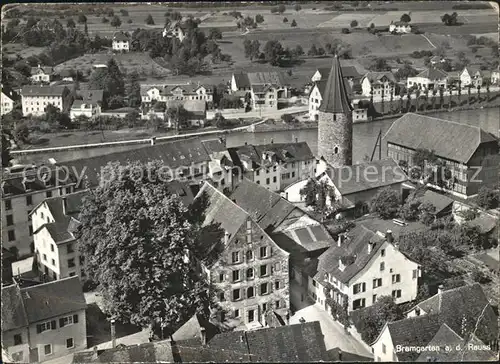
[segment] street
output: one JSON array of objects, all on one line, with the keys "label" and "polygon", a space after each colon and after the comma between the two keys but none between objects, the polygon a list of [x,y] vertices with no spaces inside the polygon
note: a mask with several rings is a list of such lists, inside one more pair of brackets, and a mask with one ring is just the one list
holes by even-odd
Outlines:
[{"label": "street", "polygon": [[[344,352],[348,352],[359,355],[368,357],[372,357],[371,353],[365,345],[357,340],[351,335],[346,334],[343,327],[339,323],[334,321],[329,313],[323,310],[313,303],[311,299],[306,298],[301,303],[301,293],[304,288],[294,281],[290,285],[290,299],[292,304],[296,310],[294,315],[290,317],[290,324],[300,324],[299,320],[303,317],[308,322],[315,321],[319,321],[324,336],[326,348],[328,350],[338,347]],[[350,331],[354,329],[351,327]]]}]

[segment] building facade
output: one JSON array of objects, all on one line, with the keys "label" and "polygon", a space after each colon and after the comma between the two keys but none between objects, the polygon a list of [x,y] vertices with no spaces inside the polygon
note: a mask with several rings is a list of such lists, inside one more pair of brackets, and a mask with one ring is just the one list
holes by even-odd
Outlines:
[{"label": "building facade", "polygon": [[11,95],[7,95],[2,88],[1,97],[1,115],[4,115],[9,113],[13,110],[14,106],[14,100]]},{"label": "building facade", "polygon": [[435,89],[444,88],[446,89],[448,84],[448,74],[442,70],[438,69],[432,67],[423,71],[414,77],[408,77],[407,82],[407,88],[416,87],[422,89],[427,89],[431,90]]},{"label": "building facade", "polygon": [[256,72],[254,73],[245,73],[233,74],[231,80],[231,94],[244,97],[247,92],[250,94],[250,106],[255,110],[263,109],[270,110],[278,110],[278,103],[289,98],[289,86],[288,86],[284,76],[278,72]]},{"label": "building facade", "polygon": [[224,315],[220,319],[233,327],[244,327],[251,329],[265,326],[265,316],[268,311],[273,311],[284,318],[289,311],[289,292],[288,253],[281,249],[253,219],[242,209],[209,183],[205,183],[197,196],[207,193],[209,200],[205,224],[219,223],[225,232],[224,239],[224,248],[219,259],[210,266],[201,266],[209,281],[218,289],[218,301],[230,317]]},{"label": "building facade", "polygon": [[404,34],[411,33],[411,26],[409,23],[400,21],[396,21],[398,22],[391,22],[391,24],[389,26],[389,32],[393,33]]},{"label": "building facade", "polygon": [[31,115],[40,116],[44,114],[47,106],[52,105],[61,111],[63,110],[63,93],[66,88],[65,86],[27,86],[22,88],[21,92],[22,102],[22,108],[23,116]]},{"label": "building facade", "polygon": [[54,72],[53,68],[51,67],[47,67],[39,65],[37,66],[39,67],[32,67],[31,70],[31,75],[30,80],[31,78],[32,82],[39,83],[49,83],[52,79]]},{"label": "building facade", "polygon": [[[2,183],[2,203],[1,207],[2,219],[2,247],[8,249],[17,257],[24,257],[34,253],[34,245],[33,230],[30,213],[33,208],[47,198],[64,195],[73,192],[76,182],[72,175],[66,175],[65,171],[58,171],[59,175],[55,173],[54,168],[43,173],[43,169],[35,169],[25,173],[15,173],[5,174]],[[47,179],[47,181],[42,181],[37,175]]]},{"label": "building facade", "polygon": [[144,104],[151,104],[153,100],[158,102],[179,101],[198,101],[213,102],[213,89],[207,86],[201,85],[199,84],[194,86],[189,84],[185,85],[169,85],[147,86],[141,88],[141,99]]},{"label": "building facade", "polygon": [[112,47],[113,51],[122,52],[128,52],[130,49],[130,40],[128,36],[124,33],[122,32],[118,32],[114,34],[112,41]]},{"label": "building facade", "polygon": [[2,305],[2,349],[6,351],[16,363],[43,362],[80,351],[87,348],[86,314],[86,304],[80,282],[77,277],[22,288],[15,284],[2,288],[2,298],[8,301],[9,305]]},{"label": "building facade", "polygon": [[393,98],[394,96],[396,80],[394,76],[391,72],[387,71],[385,72],[370,72],[363,76],[361,80],[362,96],[367,97],[382,97],[382,93],[385,97],[389,98],[391,93],[393,93]]},{"label": "building facade", "polygon": [[353,109],[349,100],[340,65],[337,55],[334,59],[327,82],[325,86],[324,97],[319,108],[318,127],[318,157],[323,159],[329,164],[335,167],[352,164],[352,111]]}]

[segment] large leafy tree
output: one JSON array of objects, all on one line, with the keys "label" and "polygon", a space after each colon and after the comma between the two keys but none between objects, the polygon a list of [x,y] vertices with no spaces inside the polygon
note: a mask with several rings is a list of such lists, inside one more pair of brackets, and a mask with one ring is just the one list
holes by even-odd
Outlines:
[{"label": "large leafy tree", "polygon": [[196,313],[208,317],[214,293],[207,282],[196,274],[195,260],[210,261],[220,250],[211,247],[220,247],[222,233],[218,226],[202,227],[207,200],[203,195],[189,208],[184,206],[178,196],[170,193],[162,162],[154,161],[147,164],[136,162],[125,165],[110,163],[102,169],[99,186],[84,200],[79,219],[81,223],[78,228],[79,250],[84,257],[84,270],[96,282],[106,304],[106,312],[120,322],[129,322],[145,327],[162,323],[164,327],[174,328]]},{"label": "large leafy tree", "polygon": [[2,131],[1,139],[2,149],[1,160],[2,158],[2,166],[3,168],[8,167],[12,158],[10,154],[10,143],[8,139],[6,134]]},{"label": "large leafy tree", "polygon": [[397,213],[399,209],[400,203],[400,197],[398,193],[394,190],[390,188],[384,188],[377,193],[374,197],[371,202],[370,208],[371,212],[379,214],[382,218],[386,219],[394,217]]}]

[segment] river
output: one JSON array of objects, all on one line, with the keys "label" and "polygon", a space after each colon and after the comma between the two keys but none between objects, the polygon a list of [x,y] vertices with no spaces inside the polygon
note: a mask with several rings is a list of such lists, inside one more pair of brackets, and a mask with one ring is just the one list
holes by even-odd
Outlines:
[{"label": "river", "polygon": [[[267,132],[239,132],[226,135],[227,147],[233,147],[243,145],[246,141],[250,144],[263,144],[272,142],[279,143],[291,143],[296,140],[307,142],[314,154],[317,154],[317,129],[305,129],[303,130],[294,130]],[[371,122],[354,124],[353,129],[353,162],[361,162],[366,155],[371,156],[373,151],[378,133],[381,129],[383,136],[397,117],[390,119],[379,120]],[[500,114],[498,108],[486,108],[484,109],[459,111],[451,112],[437,112],[431,116],[472,125],[477,125],[499,137],[500,123]],[[18,160],[25,162],[47,162],[48,158],[53,158],[60,162],[96,156],[144,147],[144,143],[141,145],[118,146],[99,148],[90,148],[79,150],[41,153],[20,158],[16,156]],[[382,157],[386,156],[386,147],[383,141],[382,146]],[[214,135],[203,137],[201,139],[214,139]]]}]

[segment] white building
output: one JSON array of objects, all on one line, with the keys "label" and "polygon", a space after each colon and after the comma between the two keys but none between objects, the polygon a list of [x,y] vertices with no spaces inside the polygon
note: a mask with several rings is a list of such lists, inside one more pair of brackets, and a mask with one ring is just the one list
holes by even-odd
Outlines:
[{"label": "white building", "polygon": [[390,98],[391,89],[394,94],[395,88],[396,80],[394,76],[391,72],[387,71],[385,72],[369,72],[363,76],[361,80],[362,92],[362,96],[369,97],[371,96],[371,90],[373,90],[373,97],[382,97],[382,89],[384,93],[384,97]]},{"label": "white building", "polygon": [[87,305],[83,293],[80,281],[76,276],[62,280],[22,288],[15,284],[2,288],[2,303],[9,302],[2,305],[2,347],[14,362],[25,363],[45,362],[83,350],[87,349],[86,310]]},{"label": "white building", "polygon": [[118,32],[114,34],[112,41],[112,47],[113,51],[122,52],[128,52],[130,49],[130,40],[128,35],[122,32]]},{"label": "white building", "polygon": [[45,83],[49,83],[51,80],[53,76],[54,72],[53,68],[48,66],[47,67],[39,65],[37,66],[39,67],[32,67],[31,70],[31,77],[30,77],[32,81],[38,83],[42,82]]},{"label": "white building", "polygon": [[103,99],[103,90],[85,90],[79,92],[81,99],[74,100],[70,110],[70,117],[72,121],[79,116],[84,116],[90,119],[93,119],[101,115],[101,107]]},{"label": "white building", "polygon": [[405,33],[411,33],[411,26],[409,23],[400,21],[396,21],[398,22],[391,22],[391,24],[389,26],[389,32],[394,33],[400,33],[398,34]]},{"label": "white building", "polygon": [[316,164],[315,158],[306,142],[301,142],[297,143],[274,143],[263,145],[246,145],[228,149],[235,164],[240,167],[244,177],[275,192],[280,191],[294,182],[312,177],[315,173]]},{"label": "white building", "polygon": [[17,95],[12,91],[7,89],[2,86],[1,99],[1,115],[4,115],[10,113],[14,108],[14,104],[17,97]]},{"label": "white building", "polygon": [[186,35],[185,31],[181,28],[181,23],[177,21],[174,21],[174,22],[170,24],[169,29],[165,28],[162,33],[163,37],[174,37],[178,39],[181,43],[183,41]]},{"label": "white building", "polygon": [[308,271],[315,274],[308,278],[308,293],[321,308],[325,310],[330,309],[327,301],[328,296],[338,304],[343,305],[346,299],[348,303],[347,310],[349,312],[373,305],[380,296],[393,296],[397,304],[411,301],[416,298],[420,273],[420,265],[412,261],[399,251],[398,246],[390,230],[385,233],[375,232],[367,228],[361,222],[356,224],[355,228],[345,234],[340,235],[337,244],[331,247],[319,256]]},{"label": "white building", "polygon": [[279,72],[257,72],[253,73],[247,73],[233,74],[231,80],[231,94],[245,97],[243,96],[249,91],[251,99],[250,103],[253,109],[271,109],[278,110],[278,101],[286,99],[289,97],[289,86],[288,86],[284,76]]},{"label": "white building", "polygon": [[407,88],[416,87],[420,89],[430,89],[428,90],[438,89],[442,87],[446,89],[448,84],[448,75],[445,71],[432,67],[430,67],[417,75],[413,77],[408,77],[407,82]]},{"label": "white building", "polygon": [[23,116],[31,115],[40,116],[44,114],[46,107],[50,104],[62,111],[63,109],[63,93],[66,88],[65,86],[24,86],[21,91]]},{"label": "white building", "polygon": [[[488,71],[479,69],[478,67],[472,66],[466,66],[460,74],[461,87],[465,87],[471,85],[474,87],[481,86],[487,81],[491,81],[493,73]],[[498,71],[497,74],[498,76]]]},{"label": "white building", "polygon": [[[349,86],[352,88],[355,82],[359,81],[361,77],[357,70],[354,66],[342,66],[341,69],[344,79],[348,81]],[[311,78],[311,82],[315,82],[323,80],[327,80],[331,67],[326,68],[318,68]]]},{"label": "white building", "polygon": [[210,87],[199,84],[195,85],[161,85],[141,86],[141,99],[143,104],[150,104],[153,100],[158,102],[179,101],[196,100],[208,102],[213,102],[213,89]]}]

